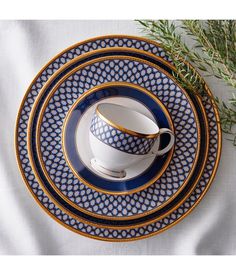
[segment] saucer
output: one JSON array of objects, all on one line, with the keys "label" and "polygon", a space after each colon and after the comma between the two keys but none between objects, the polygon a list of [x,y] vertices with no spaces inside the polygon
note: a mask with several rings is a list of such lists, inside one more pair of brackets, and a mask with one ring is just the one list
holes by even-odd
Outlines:
[{"label": "saucer", "polygon": [[[144,60],[130,56],[115,55],[97,58],[74,68],[60,79],[50,92],[45,85],[31,115],[29,127],[28,144],[32,166],[36,175],[44,188],[68,210],[80,218],[82,212],[90,216],[106,219],[120,220],[135,219],[152,213],[160,209],[169,203],[177,196],[188,182],[196,165],[200,148],[200,126],[195,108],[187,93],[176,84],[173,78],[159,67]],[[166,105],[173,120],[175,130],[176,142],[173,156],[169,165],[161,177],[148,188],[136,193],[123,196],[108,194],[100,194],[86,185],[74,175],[67,163],[62,148],[62,129],[63,122],[72,105],[79,97],[90,89],[107,82],[125,82],[143,86],[148,84],[148,90]],[[48,98],[43,98],[48,92]],[[125,74],[121,73],[124,68]],[[54,76],[50,79],[54,81]]]},{"label": "saucer", "polygon": [[[156,97],[152,97],[150,93],[138,86],[128,83],[115,82],[100,85],[89,91],[79,98],[70,109],[64,122],[62,133],[62,142],[65,156],[69,166],[74,173],[80,180],[93,189],[109,194],[130,194],[144,189],[150,185],[159,178],[163,174],[171,159],[173,150],[168,154],[158,157],[153,156],[143,160],[138,163],[127,168],[125,177],[120,179],[115,179],[107,175],[98,173],[91,165],[91,161],[93,157],[89,142],[89,131],[91,119],[97,104],[102,103],[114,103],[131,108],[144,114],[157,123],[160,128],[169,128],[174,132],[174,128],[170,116],[164,106]],[[161,147],[166,145],[169,141],[168,135],[161,138]],[[159,148],[160,139],[154,144],[153,152]]]},{"label": "saucer", "polygon": [[[210,136],[209,151],[206,165],[203,166],[203,173],[199,180],[194,184],[195,188],[187,200],[183,200],[163,218],[161,218],[156,222],[149,221],[145,226],[137,226],[132,229],[108,229],[90,225],[88,222],[76,220],[53,201],[51,197],[49,198],[35,177],[29,159],[27,147],[27,126],[30,113],[32,109],[32,104],[35,100],[40,90],[45,83],[56,70],[71,59],[81,54],[98,48],[121,47],[127,47],[131,50],[134,48],[141,50],[139,54],[152,53],[155,62],[155,56],[160,56],[171,63],[171,61],[166,55],[159,45],[151,41],[142,38],[126,36],[108,36],[91,39],[75,45],[69,48],[49,62],[40,72],[34,80],[29,88],[20,108],[17,120],[16,131],[16,149],[19,167],[23,177],[29,189],[36,200],[43,208],[49,214],[57,221],[69,229],[86,236],[102,240],[115,241],[125,241],[145,238],[159,233],[171,227],[188,215],[191,211],[200,201],[208,189],[215,175],[219,161],[221,149],[221,136],[220,127],[218,123],[219,117],[217,111],[208,98],[204,98],[203,102],[209,125],[209,132]],[[162,60],[163,64],[168,68],[173,68],[169,64]],[[211,95],[210,89],[206,86],[206,92]],[[208,142],[204,145],[208,146]]]}]

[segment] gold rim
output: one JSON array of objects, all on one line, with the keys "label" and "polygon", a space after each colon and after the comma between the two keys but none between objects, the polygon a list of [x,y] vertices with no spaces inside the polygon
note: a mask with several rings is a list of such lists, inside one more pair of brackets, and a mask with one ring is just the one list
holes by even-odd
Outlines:
[{"label": "gold rim", "polygon": [[96,113],[101,119],[114,128],[130,135],[131,135],[142,138],[147,138],[151,139],[155,138],[159,135],[159,131],[155,133],[151,134],[145,134],[134,131],[121,126],[115,123],[104,116],[99,109],[99,106],[97,106],[96,111]]},{"label": "gold rim", "polygon": [[[91,63],[97,62],[100,60],[105,60],[117,58],[122,58],[121,56],[115,57],[117,56],[111,56],[109,57],[97,58],[96,61],[93,60],[83,64],[74,69],[62,78],[57,84],[48,96],[45,101],[39,116],[38,123],[36,127],[36,136],[37,152],[41,166],[50,184],[54,189],[57,193],[60,192],[51,180],[49,176],[45,170],[40,150],[40,143],[39,136],[40,126],[42,119],[42,115],[53,93],[59,86],[68,76],[69,74],[73,74],[73,72],[78,70],[83,67],[87,66]],[[198,149],[196,154],[196,158],[191,172],[186,179],[184,184],[178,191],[178,193],[174,195],[168,200],[157,208],[148,211],[131,217],[112,217],[102,216],[86,210],[81,208],[77,205],[72,205],[77,209],[91,216],[108,220],[120,220],[135,219],[138,217],[142,217],[152,213],[162,208],[163,207],[177,196],[179,192],[181,192],[185,185],[186,185],[192,174],[196,165],[199,153],[200,147],[200,139],[198,139]],[[31,161],[33,170],[42,188],[44,187],[41,181],[35,168],[32,155],[32,151],[29,145],[31,138],[31,134],[30,127],[28,127],[28,143],[29,157]],[[173,80],[176,85],[179,86],[172,78],[169,74],[157,66],[147,61],[132,57],[123,56],[123,59],[127,59],[127,58],[148,64],[156,68],[164,73]],[[197,125],[198,136],[200,136],[200,130],[199,123],[195,109],[189,97],[186,92],[180,86],[180,88],[185,94],[187,99],[188,99],[193,111]],[[29,121],[30,121],[29,125],[31,125],[32,119],[34,115],[34,111],[35,111],[37,107],[37,102],[41,99],[38,97],[33,107]],[[70,204],[74,203],[66,197],[61,193],[59,195],[66,201]],[[168,211],[167,213],[155,219],[157,220],[163,217],[169,213]],[[71,215],[75,215],[69,212],[68,210],[63,208],[64,211]],[[92,188],[96,190],[101,191],[96,188]],[[204,109],[202,105],[202,112]],[[46,89],[46,83],[44,87]],[[127,227],[131,229],[131,226]],[[52,198],[50,194],[48,195]],[[198,103],[201,105],[201,102]],[[41,92],[42,94],[43,88]],[[47,195],[48,193],[46,189]],[[79,218],[75,216],[77,219]],[[75,60],[78,61],[78,59]],[[158,60],[161,61],[161,59]],[[206,161],[206,155],[205,158]]]},{"label": "gold rim", "polygon": [[[217,120],[218,138],[218,146],[217,155],[214,167],[210,178],[207,186],[203,192],[196,201],[194,205],[184,214],[178,219],[174,222],[158,231],[147,235],[131,238],[133,239],[115,239],[105,238],[97,236],[93,236],[89,234],[81,232],[71,227],[64,223],[56,217],[41,203],[29,184],[25,175],[22,167],[20,158],[19,149],[17,145],[18,131],[18,126],[25,100],[30,92],[32,87],[43,71],[53,62],[59,57],[66,52],[80,45],[90,42],[103,39],[116,38],[120,39],[124,38],[137,40],[139,41],[143,41],[156,46],[157,48],[162,46],[158,43],[146,38],[128,35],[119,35],[109,35],[96,37],[89,39],[83,41],[75,44],[65,49],[49,61],[39,72],[34,78],[28,88],[21,102],[16,120],[15,129],[15,134],[14,143],[16,155],[17,163],[22,177],[30,193],[31,193],[35,200],[44,211],[56,221],[63,226],[68,229],[78,234],[94,239],[103,240],[101,241],[118,242],[131,241],[143,239],[159,234],[164,231],[174,226],[192,212],[193,210],[199,203],[205,195],[210,187],[216,174],[220,159],[222,147],[222,135],[219,121],[220,121],[219,113],[217,108],[213,103],[212,106]],[[207,92],[211,97],[212,93],[206,83],[205,88]],[[164,63],[168,64],[170,68],[175,69],[172,65],[165,61]],[[152,57],[156,57],[153,53]]]},{"label": "gold rim", "polygon": [[[104,189],[96,187],[88,182],[82,177],[80,175],[73,167],[69,159],[67,152],[65,148],[65,133],[67,124],[76,105],[86,97],[91,94],[103,88],[117,86],[117,85],[122,86],[128,86],[137,89],[151,97],[155,101],[157,102],[162,110],[165,114],[167,118],[169,124],[172,131],[175,132],[173,122],[168,111],[158,98],[154,97],[152,93],[141,87],[137,85],[129,83],[123,82],[108,82],[95,87],[89,90],[76,100],[68,112],[64,121],[62,129],[62,146],[65,158],[70,168],[75,176],[79,178],[83,183],[91,188],[103,193],[107,194],[116,195],[129,195],[145,189],[158,179],[159,179],[164,172],[168,166],[173,155],[174,149],[173,147],[170,151],[163,167],[157,175],[150,181],[138,188],[133,189],[129,191],[117,192],[108,191]],[[67,199],[69,204],[73,203],[66,197],[65,198],[63,194],[63,199]],[[128,219],[127,216],[123,218]],[[72,207],[77,206],[76,204]]]}]

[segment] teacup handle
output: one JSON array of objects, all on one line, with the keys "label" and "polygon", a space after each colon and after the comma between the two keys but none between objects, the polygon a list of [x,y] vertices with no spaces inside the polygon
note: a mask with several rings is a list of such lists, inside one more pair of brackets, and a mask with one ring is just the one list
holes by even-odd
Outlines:
[{"label": "teacup handle", "polygon": [[151,152],[146,156],[147,158],[155,156],[159,156],[163,155],[169,151],[173,146],[175,141],[174,133],[169,129],[167,128],[161,128],[159,131],[160,135],[163,134],[169,134],[170,136],[170,140],[168,144],[165,148],[162,149],[157,151],[158,152],[153,152],[153,151]]},{"label": "teacup handle", "polygon": [[173,132],[170,129],[166,128],[162,128],[158,131],[160,131],[160,135],[165,134],[169,134],[170,136],[170,140],[168,144],[165,148],[162,149],[157,151],[156,154],[157,155],[161,156],[162,155],[163,155],[169,151],[173,146],[175,141],[175,137]]}]

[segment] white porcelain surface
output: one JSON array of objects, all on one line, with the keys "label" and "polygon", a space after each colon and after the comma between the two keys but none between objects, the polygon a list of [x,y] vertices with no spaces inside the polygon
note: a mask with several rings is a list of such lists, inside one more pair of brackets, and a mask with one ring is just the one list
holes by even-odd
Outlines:
[{"label": "white porcelain surface", "polygon": [[135,164],[145,158],[146,155],[141,155],[129,154],[118,150],[102,142],[98,139],[90,132],[89,133],[89,139],[91,148],[93,155],[96,159],[98,164],[102,166],[102,167],[112,171],[122,171],[131,166]]},{"label": "white porcelain surface", "polygon": [[129,107],[126,107],[121,105],[110,103],[102,103],[98,104],[97,109],[101,115],[105,117],[105,118],[118,126],[120,126],[124,128],[138,133],[148,135],[152,134],[156,134],[159,132],[159,128],[157,124],[143,114],[136,111]]}]

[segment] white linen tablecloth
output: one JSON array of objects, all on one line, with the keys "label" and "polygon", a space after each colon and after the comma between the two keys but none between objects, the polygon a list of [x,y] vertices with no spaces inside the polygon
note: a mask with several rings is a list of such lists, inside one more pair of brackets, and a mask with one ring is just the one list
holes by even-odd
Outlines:
[{"label": "white linen tablecloth", "polygon": [[[210,189],[202,201],[189,216],[172,228],[154,237],[138,241],[125,243],[115,243],[103,242],[83,237],[68,230],[56,222],[41,209],[30,194],[23,181],[17,166],[14,147],[14,135],[15,121],[20,103],[29,84],[44,64],[48,62],[53,56],[72,44],[91,37],[108,34],[122,34],[141,35],[138,24],[132,21],[0,21],[0,254],[80,254],[87,255],[106,254],[110,255],[127,254],[170,254],[235,254],[236,248],[236,150],[229,141],[223,139],[222,157],[216,177]],[[212,77],[206,80],[214,93],[219,96],[229,95],[231,89]]]}]

